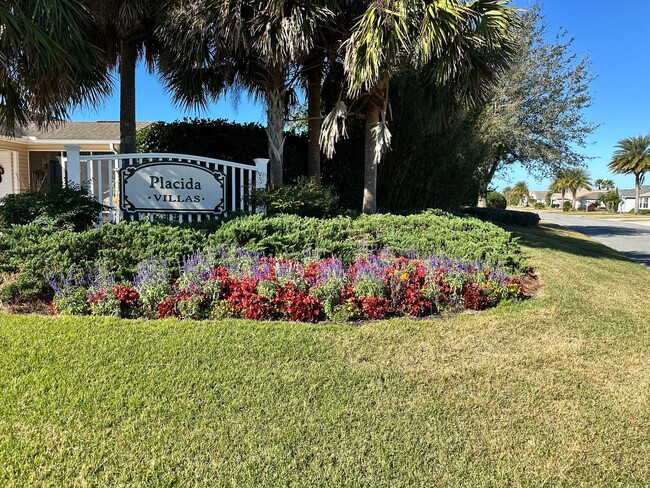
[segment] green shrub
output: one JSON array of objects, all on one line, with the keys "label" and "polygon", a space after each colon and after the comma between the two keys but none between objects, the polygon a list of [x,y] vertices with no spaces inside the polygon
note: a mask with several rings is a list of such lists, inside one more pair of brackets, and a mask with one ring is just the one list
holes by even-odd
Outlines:
[{"label": "green shrub", "polygon": [[542,209],[546,208],[546,204],[543,202],[539,202],[539,201],[535,203],[534,206],[535,209]]},{"label": "green shrub", "polygon": [[507,205],[507,200],[505,196],[501,193],[496,191],[489,191],[487,197],[487,204],[488,208],[502,209],[506,209]]},{"label": "green shrub", "polygon": [[154,225],[147,222],[122,222],[83,232],[77,232],[33,225],[17,225],[2,231],[0,242],[0,301],[14,301],[25,299],[50,298],[51,292],[47,278],[47,273],[68,272],[73,269],[82,274],[87,274],[97,265],[113,273],[118,281],[131,279],[138,263],[150,256],[166,258],[170,263],[176,263],[185,256],[205,246],[205,237],[197,230],[169,225]]},{"label": "green shrub", "polygon": [[533,227],[538,225],[540,219],[538,213],[484,208],[471,207],[462,210],[463,213],[474,216],[482,220],[500,224],[525,227]]},{"label": "green shrub", "polygon": [[293,214],[308,217],[315,217],[320,218],[332,216],[336,213],[339,199],[332,187],[319,185],[313,180],[301,176],[295,184],[279,186],[275,188],[255,191],[253,195],[254,204],[264,206],[268,215],[283,214]]},{"label": "green shrub", "polygon": [[67,228],[79,232],[96,225],[99,219],[99,213],[104,207],[89,195],[86,189],[78,186],[71,185],[66,187],[53,186],[44,192],[30,192],[8,195],[0,200],[0,225],[5,226],[30,224],[49,225],[59,228]]},{"label": "green shrub", "polygon": [[241,247],[249,250],[295,258],[301,257],[307,248],[320,257],[335,255],[349,264],[356,256],[364,255],[368,249],[388,248],[402,253],[431,254],[443,254],[468,260],[481,260],[516,269],[525,267],[518,247],[509,233],[493,225],[468,217],[460,217],[440,211],[427,211],[419,214],[409,215],[377,214],[373,215],[362,215],[355,219],[342,216],[330,219],[305,218],[291,215],[266,216],[258,215],[238,218],[221,226],[208,240],[212,247],[226,246]]},{"label": "green shrub", "polygon": [[477,260],[514,270],[525,270],[525,264],[515,240],[509,233],[491,224],[469,217],[461,217],[438,211],[429,211],[412,215],[394,215],[390,214],[362,215],[357,218],[343,216],[327,219],[319,219],[294,215],[266,216],[262,215],[240,216],[223,224],[208,238],[199,230],[177,225],[151,224],[147,222],[124,222],[82,232],[29,225],[16,225],[2,231],[0,239],[0,301],[52,298],[52,291],[48,282],[48,274],[74,271],[79,275],[87,275],[97,266],[114,275],[117,283],[133,279],[138,263],[150,257],[167,260],[171,279],[178,277],[178,262],[195,251],[221,247],[240,247],[273,255],[281,255],[291,258],[302,258],[308,251],[319,257],[336,256],[348,263],[374,249],[386,248],[403,254],[434,255],[442,254],[467,261]]},{"label": "green shrub", "polygon": [[571,202],[567,201],[563,201],[565,202],[562,205],[562,209],[564,212],[568,212],[568,211],[572,210]]}]

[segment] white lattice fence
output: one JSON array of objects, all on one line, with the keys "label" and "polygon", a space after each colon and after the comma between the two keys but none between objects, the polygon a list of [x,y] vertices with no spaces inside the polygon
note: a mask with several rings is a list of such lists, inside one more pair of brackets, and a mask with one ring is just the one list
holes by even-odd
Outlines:
[{"label": "white lattice fence", "polygon": [[[79,149],[68,145],[65,166],[68,182],[85,185],[93,197],[107,208],[101,214],[100,225],[106,222],[116,222],[122,220],[145,220],[166,219],[181,222],[194,222],[213,218],[218,215],[227,215],[235,211],[256,212],[263,210],[254,206],[251,198],[253,189],[266,187],[268,159],[258,158],[250,165],[215,159],[181,154],[153,153],[97,155],[87,156],[79,154]],[[119,207],[124,195],[119,194],[123,186],[120,181],[121,175],[131,173],[137,167],[169,166],[176,163],[180,171],[191,166],[197,166],[216,173],[223,186],[223,201],[218,213],[207,211],[177,211],[166,208],[131,212],[125,211],[129,206]]]}]

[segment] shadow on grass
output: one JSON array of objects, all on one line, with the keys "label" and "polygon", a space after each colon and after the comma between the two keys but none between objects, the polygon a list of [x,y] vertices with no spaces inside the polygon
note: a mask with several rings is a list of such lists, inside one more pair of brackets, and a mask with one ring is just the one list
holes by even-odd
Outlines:
[{"label": "shadow on grass", "polygon": [[602,244],[591,240],[586,237],[582,238],[569,235],[571,231],[557,224],[546,223],[537,228],[518,228],[512,227],[506,228],[515,236],[520,238],[519,242],[524,246],[541,249],[549,249],[585,257],[617,260],[629,262],[631,258],[627,258],[616,251]]}]

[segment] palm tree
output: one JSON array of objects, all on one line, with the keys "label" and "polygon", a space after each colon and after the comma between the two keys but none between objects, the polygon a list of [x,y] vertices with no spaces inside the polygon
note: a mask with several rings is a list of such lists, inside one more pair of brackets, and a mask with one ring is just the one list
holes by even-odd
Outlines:
[{"label": "palm tree", "polygon": [[563,172],[563,176],[567,189],[572,193],[573,199],[573,208],[576,209],[577,193],[578,189],[583,188],[591,191],[591,181],[588,172],[583,168],[571,168],[567,169]]},{"label": "palm tree", "polygon": [[516,198],[519,206],[522,206],[525,202],[523,201],[527,199],[530,193],[529,189],[525,181],[518,181],[513,187],[510,193],[512,199]]},{"label": "palm tree", "polygon": [[235,94],[245,90],[266,104],[269,154],[269,180],[271,185],[282,185],[284,128],[289,102],[295,99],[294,89],[299,80],[300,67],[311,52],[317,30],[333,16],[328,8],[306,0],[187,0],[180,3],[178,7],[170,10],[166,20],[158,30],[162,42],[171,54],[161,58],[161,71],[163,79],[177,101],[183,105],[205,107],[209,99],[218,99],[230,90]]},{"label": "palm tree", "polygon": [[614,188],[614,184],[613,180],[609,179],[596,179],[594,182],[594,186],[599,190],[610,190]]},{"label": "palm tree", "polygon": [[551,191],[561,193],[561,204],[560,208],[564,207],[565,196],[568,189],[568,182],[565,176],[564,171],[558,171],[555,176],[549,188]]},{"label": "palm tree", "polygon": [[31,0],[5,0],[0,7],[0,133],[13,136],[17,128],[34,121],[42,128],[65,120],[71,107],[83,104],[94,104],[109,92],[111,82],[102,66],[101,53],[86,41],[83,31],[89,20],[87,13],[78,0],[59,0],[47,2],[47,9],[39,2]]},{"label": "palm tree", "polygon": [[650,134],[644,136],[640,135],[623,139],[618,142],[612,159],[608,166],[614,173],[623,174],[634,174],[635,178],[635,214],[639,213],[640,190],[643,183],[646,171],[650,171]]},{"label": "palm tree", "polygon": [[[486,83],[495,79],[495,75],[507,62],[512,51],[511,28],[514,18],[513,10],[506,7],[504,2],[478,0],[466,3],[458,0],[447,1],[373,0],[355,24],[350,36],[342,45],[349,96],[353,99],[362,99],[365,113],[365,147],[363,212],[374,213],[377,207],[376,185],[377,181],[377,165],[390,144],[391,134],[388,128],[389,85],[392,77],[399,72],[422,70],[433,84],[454,87],[459,98],[471,102],[486,97]],[[339,104],[325,122],[336,123],[336,111],[344,120],[347,107]],[[329,143],[325,151],[331,154],[333,143]],[[333,130],[326,128],[325,132],[335,134]]]},{"label": "palm tree", "polygon": [[119,72],[120,86],[120,152],[125,153],[134,153],[136,148],[136,98],[135,73],[138,60],[144,58],[150,71],[154,69],[154,62],[157,52],[157,44],[153,36],[156,11],[161,2],[152,0],[84,0],[92,14],[93,25],[89,33],[93,41],[105,54],[105,61],[108,68],[117,68]]}]

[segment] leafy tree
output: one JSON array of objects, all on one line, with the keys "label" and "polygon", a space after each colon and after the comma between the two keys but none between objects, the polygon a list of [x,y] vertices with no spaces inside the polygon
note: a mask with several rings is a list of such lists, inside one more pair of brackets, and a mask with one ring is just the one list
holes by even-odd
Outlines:
[{"label": "leafy tree", "polygon": [[486,155],[479,169],[480,184],[479,205],[484,205],[488,187],[496,173],[515,163],[520,163],[532,174],[538,177],[550,175],[562,168],[581,164],[587,157],[576,149],[585,146],[587,138],[597,127],[585,119],[584,110],[591,105],[592,99],[588,88],[594,77],[590,74],[591,65],[588,56],[579,57],[572,53],[572,41],[565,31],[560,31],[553,42],[548,42],[548,28],[538,5],[529,11],[523,11],[516,33],[517,52],[511,67],[501,79],[492,92],[490,98],[481,111],[477,128],[484,141]]},{"label": "leafy tree", "polygon": [[[377,165],[391,142],[392,135],[388,127],[389,86],[394,75],[411,71],[420,71],[435,85],[448,87],[457,97],[469,103],[482,99],[486,93],[486,84],[492,81],[499,70],[508,60],[511,25],[514,15],[512,9],[506,7],[505,2],[479,0],[470,2],[452,1],[374,0],[368,2],[368,7],[355,24],[349,37],[342,46],[348,96],[352,102],[361,105],[365,118],[364,190],[363,212],[374,213],[377,207]],[[335,137],[321,137],[325,142],[327,155],[333,153],[333,142],[344,129],[333,128],[347,117],[348,107],[342,100],[325,119],[323,134]]]},{"label": "leafy tree", "polygon": [[612,159],[608,166],[613,172],[621,174],[634,174],[635,178],[635,214],[639,213],[640,190],[644,180],[646,172],[650,171],[650,134],[644,136],[640,135],[623,139],[618,142]]},{"label": "leafy tree", "polygon": [[527,183],[524,181],[518,181],[513,187],[510,194],[512,199],[514,199],[517,203],[517,205],[522,206],[527,200],[530,193]]},{"label": "leafy tree", "polygon": [[87,13],[78,0],[5,0],[0,6],[0,134],[13,135],[18,127],[34,122],[43,127],[57,123],[67,118],[69,109],[80,104],[93,104],[106,95],[110,87],[110,81],[103,68],[101,53],[86,42],[84,31],[90,21]]},{"label": "leafy tree", "polygon": [[577,197],[577,193],[578,189],[583,188],[591,191],[591,182],[589,174],[584,168],[577,167],[575,168],[570,168],[563,171],[563,176],[567,188],[571,193],[573,197],[573,208],[576,209]]}]

